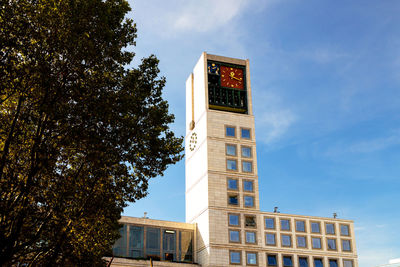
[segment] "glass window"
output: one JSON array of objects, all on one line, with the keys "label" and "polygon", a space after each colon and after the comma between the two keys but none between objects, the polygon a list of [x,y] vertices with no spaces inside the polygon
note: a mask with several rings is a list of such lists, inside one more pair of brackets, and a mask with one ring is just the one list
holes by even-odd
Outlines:
[{"label": "glass window", "polygon": [[306,241],[306,237],[304,236],[297,236],[297,247],[305,248],[307,246]]},{"label": "glass window", "polygon": [[342,240],[342,250],[345,251],[351,251],[350,240]]},{"label": "glass window", "polygon": [[237,179],[233,179],[229,178],[228,181],[228,189],[231,190],[238,190],[238,181]]},{"label": "glass window", "polygon": [[314,267],[323,267],[323,264],[322,259],[314,259]]},{"label": "glass window", "polygon": [[180,261],[185,262],[192,262],[193,260],[193,253],[192,237],[192,233],[187,231],[181,231],[180,234]]},{"label": "glass window", "polygon": [[241,252],[237,251],[230,251],[230,263],[236,264],[240,264],[241,262]]},{"label": "glass window", "polygon": [[227,144],[226,147],[226,155],[232,156],[236,156],[237,155],[236,150],[236,145]]},{"label": "glass window", "polygon": [[320,223],[316,222],[311,222],[311,232],[314,233],[320,233]]},{"label": "glass window", "polygon": [[226,136],[229,137],[235,137],[235,127],[226,126]]},{"label": "glass window", "polygon": [[172,230],[164,230],[163,233],[163,250],[164,260],[170,260],[172,261],[176,260],[176,232]]},{"label": "glass window", "polygon": [[340,225],[340,231],[341,235],[345,236],[349,236],[349,226],[347,225]]},{"label": "glass window", "polygon": [[282,246],[287,247],[291,247],[291,236],[289,235],[282,235],[281,238]]},{"label": "glass window", "polygon": [[268,229],[275,229],[275,223],[274,218],[265,218],[265,228]]},{"label": "glass window", "polygon": [[146,252],[148,256],[152,256],[153,259],[160,259],[160,229],[158,228],[153,228],[147,227],[146,232]]},{"label": "glass window", "polygon": [[248,227],[256,227],[256,217],[254,216],[245,216],[245,226]]},{"label": "glass window", "polygon": [[296,231],[303,232],[305,232],[305,222],[303,221],[296,221]]},{"label": "glass window", "polygon": [[276,245],[276,243],[275,234],[271,233],[266,233],[266,244],[269,245]]},{"label": "glass window", "polygon": [[242,161],[242,171],[245,172],[252,172],[252,162],[244,161]]},{"label": "glass window", "polygon": [[240,231],[234,230],[229,230],[229,238],[230,242],[240,242]]},{"label": "glass window", "polygon": [[241,128],[241,137],[243,138],[250,139],[250,129],[247,129]]},{"label": "glass window", "polygon": [[127,257],[126,245],[127,239],[127,225],[124,224],[119,230],[119,232],[121,236],[114,244],[112,249],[115,256],[123,257]]},{"label": "glass window", "polygon": [[292,257],[290,256],[283,256],[283,266],[286,267],[291,267],[293,266]]},{"label": "glass window", "polygon": [[242,157],[249,158],[253,157],[252,156],[251,149],[250,147],[246,147],[242,146],[241,151],[242,149]]},{"label": "glass window", "polygon": [[239,223],[239,215],[237,214],[230,214],[228,215],[229,219],[229,225],[232,226],[237,226],[241,225]]},{"label": "glass window", "polygon": [[254,207],[254,197],[250,196],[244,196],[244,206],[247,207]]},{"label": "glass window", "polygon": [[353,261],[351,260],[347,260],[343,259],[343,267],[353,267]]},{"label": "glass window", "polygon": [[239,204],[238,200],[238,196],[236,195],[229,195],[228,198],[228,204],[233,205],[237,205]]},{"label": "glass window", "polygon": [[277,266],[277,262],[276,255],[267,255],[267,262],[268,266]]},{"label": "glass window", "polygon": [[327,223],[326,226],[326,234],[335,234],[335,228],[333,223]]},{"label": "glass window", "polygon": [[246,255],[247,260],[247,264],[252,264],[256,265],[257,263],[257,253],[253,252],[247,252]]},{"label": "glass window", "polygon": [[256,243],[256,236],[255,232],[246,232],[246,243]]},{"label": "glass window", "polygon": [[329,267],[338,267],[337,260],[335,259],[329,259]]},{"label": "glass window", "polygon": [[237,161],[235,160],[228,159],[227,162],[227,169],[230,170],[237,171]]},{"label": "glass window", "polygon": [[247,180],[243,180],[243,190],[249,192],[253,192],[253,181]]},{"label": "glass window", "polygon": [[332,250],[336,250],[337,249],[336,244],[336,239],[327,239],[327,241],[328,249]]},{"label": "glass window", "polygon": [[144,228],[139,226],[134,226],[132,225],[128,227],[130,227],[129,242],[129,257],[136,258],[140,258],[144,256]]},{"label": "glass window", "polygon": [[306,257],[299,257],[299,267],[308,267],[308,261]]},{"label": "glass window", "polygon": [[319,249],[323,248],[321,246],[321,240],[322,239],[313,237],[312,240],[312,247],[315,249]]},{"label": "glass window", "polygon": [[290,230],[290,220],[286,219],[282,219],[280,220],[281,226],[281,230]]}]

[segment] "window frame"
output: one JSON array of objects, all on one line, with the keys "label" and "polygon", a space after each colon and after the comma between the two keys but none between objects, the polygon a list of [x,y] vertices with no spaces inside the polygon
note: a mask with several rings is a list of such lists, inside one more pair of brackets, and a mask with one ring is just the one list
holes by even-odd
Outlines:
[{"label": "window frame", "polygon": [[[311,248],[317,250],[323,250],[323,242],[321,238],[322,237],[316,236],[311,236]],[[318,248],[314,247],[313,239],[319,239],[320,241],[320,248]]]},{"label": "window frame", "polygon": [[[246,258],[246,266],[258,266],[258,252],[254,251],[247,251],[245,252]],[[252,253],[252,254],[254,253],[256,257],[256,262],[257,263],[253,264],[248,263],[248,259],[247,255],[249,254]]]},{"label": "window frame", "polygon": [[354,267],[354,261],[351,259],[342,259],[342,266],[345,267],[347,267],[345,265],[345,261],[347,261],[351,263],[351,267]]},{"label": "window frame", "polygon": [[[310,233],[313,234],[322,234],[321,231],[321,223],[317,221],[310,221]],[[318,230],[319,230],[318,232],[314,232],[313,229],[313,224],[317,224],[318,226]]]},{"label": "window frame", "polygon": [[[240,207],[240,195],[238,193],[234,193],[228,192],[227,197],[227,202],[228,206],[235,207]],[[236,196],[237,198],[237,204],[231,204],[229,200],[230,198],[230,196]]]},{"label": "window frame", "polygon": [[[292,235],[287,233],[281,233],[280,236],[280,242],[281,247],[286,248],[292,248],[293,246],[293,244]],[[283,236],[288,236],[290,241],[290,245],[288,246],[283,244]]]},{"label": "window frame", "polygon": [[[306,221],[304,220],[296,220],[295,218],[295,231],[300,233],[304,233],[308,232],[305,230],[307,229],[306,225]],[[303,222],[304,231],[301,231],[297,229],[297,222]]]},{"label": "window frame", "polygon": [[[272,253],[266,253],[266,263],[267,265],[265,266],[272,267],[270,266],[277,267],[279,265],[278,254]],[[268,256],[274,256],[275,258],[276,264],[274,265],[270,265],[268,262]]]},{"label": "window frame", "polygon": [[[238,169],[238,160],[234,158],[226,158],[226,170],[230,172],[236,172],[240,171]],[[236,169],[230,169],[228,168],[229,164],[228,166],[228,161],[234,161],[236,165]]]},{"label": "window frame", "polygon": [[[246,208],[255,208],[255,196],[253,195],[243,195],[243,207]],[[253,205],[251,206],[246,205],[246,203],[245,198],[247,197],[251,197],[253,200]]]},{"label": "window frame", "polygon": [[[327,250],[332,251],[337,251],[338,249],[337,239],[335,238],[331,238],[327,237],[326,240],[326,246]],[[329,248],[329,240],[334,240],[335,244],[335,249],[333,249]]]},{"label": "window frame", "polygon": [[[241,236],[241,230],[236,228],[232,229],[228,229],[228,237],[229,243],[237,244],[241,244],[242,243]],[[238,232],[239,237],[239,241],[233,241],[232,242],[230,233],[231,231],[234,232]]]},{"label": "window frame", "polygon": [[[245,244],[249,244],[256,245],[258,244],[257,240],[258,242],[257,237],[257,231],[250,231],[246,230],[245,233]],[[251,233],[254,234],[254,238],[255,242],[254,243],[252,242],[248,242],[247,239],[247,233]]]},{"label": "window frame", "polygon": [[313,266],[315,266],[315,260],[320,260],[322,264],[322,267],[325,267],[324,260],[323,258],[319,257],[313,257],[312,263],[313,261]]},{"label": "window frame", "polygon": [[[275,232],[266,232],[264,233],[265,239],[265,245],[267,246],[271,246],[276,247],[277,245],[277,236]],[[268,244],[267,239],[267,234],[270,234],[274,236],[274,244]]]},{"label": "window frame", "polygon": [[[252,138],[252,133],[251,128],[244,127],[240,127],[240,138],[242,139],[251,140]],[[243,137],[243,133],[242,131],[244,130],[248,130],[249,132],[249,137],[247,138],[248,137]]]},{"label": "window frame", "polygon": [[[340,240],[341,247],[341,251],[347,253],[351,253],[353,251],[352,246],[352,244],[351,239],[340,239],[341,241]],[[343,241],[348,241],[349,243],[349,245],[350,249],[348,250],[344,250],[343,247]]]},{"label": "window frame", "polygon": [[[279,218],[280,226],[280,231],[291,231],[292,228],[291,223],[291,219],[289,218]],[[282,226],[282,221],[283,221],[286,220],[289,222],[288,226],[289,224],[289,229],[283,229]]]},{"label": "window frame", "polygon": [[[238,156],[237,149],[237,144],[227,143],[225,145],[225,155],[229,157],[236,157]],[[235,149],[235,153],[234,155],[228,154],[228,146],[234,147]]]},{"label": "window frame", "polygon": [[[308,242],[307,235],[296,235],[296,248],[307,249],[308,247]],[[298,237],[304,237],[305,239],[305,246],[303,247],[299,246],[298,243]]]},{"label": "window frame", "polygon": [[[224,132],[225,137],[230,138],[235,138],[237,137],[236,132],[236,126],[230,125],[225,125],[224,130],[225,128],[225,134]],[[234,130],[234,136],[227,135],[227,128],[233,128]]]},{"label": "window frame", "polygon": [[[228,191],[234,191],[236,192],[240,190],[240,183],[238,178],[228,177],[227,176],[226,182],[227,180],[227,185],[226,187]],[[233,189],[229,188],[229,180],[235,180],[237,183],[237,189]]]},{"label": "window frame", "polygon": [[[228,213],[228,226],[231,227],[241,227],[241,221],[240,214],[238,213]],[[238,225],[236,225],[230,224],[230,218],[229,216],[231,215],[238,216]]]},{"label": "window frame", "polygon": [[[241,152],[240,154],[242,158],[248,159],[252,159],[253,157],[253,150],[251,146],[243,145],[241,145],[240,148],[240,152]],[[248,157],[243,155],[243,148],[249,148],[250,150],[250,156]]]},{"label": "window frame", "polygon": [[[350,229],[350,225],[348,224],[340,224],[339,227],[340,232],[340,236],[350,237],[351,236]],[[346,226],[347,228],[348,233],[347,235],[342,233],[342,226]]]},{"label": "window frame", "polygon": [[[244,214],[244,227],[246,228],[250,228],[252,229],[257,228],[257,216],[253,214]],[[254,219],[255,225],[253,226],[247,226],[246,223],[246,217],[253,217]]]},{"label": "window frame", "polygon": [[[285,267],[294,267],[294,262],[293,258],[294,259],[293,255],[282,254],[281,259],[282,257],[282,266]],[[291,266],[285,265],[284,264],[284,258],[286,257],[290,257],[292,265]]]},{"label": "window frame", "polygon": [[[328,235],[336,235],[336,223],[332,222],[325,222],[325,234]],[[327,229],[327,225],[333,225],[333,233],[328,233]]]},{"label": "window frame", "polygon": [[[275,217],[272,217],[264,216],[263,221],[264,225],[264,229],[273,230],[271,229],[276,230],[276,222]],[[273,228],[267,228],[266,219],[272,219],[273,223]]]},{"label": "window frame", "polygon": [[339,267],[339,259],[337,258],[329,258],[327,259],[328,263],[328,267],[330,267],[330,264],[331,260],[337,261],[336,262],[336,266]]},{"label": "window frame", "polygon": [[[241,166],[242,170],[240,170],[244,173],[252,174],[254,172],[253,169],[254,171],[253,161],[251,160],[241,160]],[[245,163],[250,163],[251,165],[251,171],[246,171],[244,170],[244,166],[243,164]]]},{"label": "window frame", "polygon": [[305,258],[307,262],[307,266],[310,267],[311,267],[310,264],[309,256],[303,255],[297,255],[297,265],[300,267],[300,258]]},{"label": "window frame", "polygon": [[[236,250],[229,250],[229,263],[232,265],[241,265],[242,263],[242,251]],[[238,263],[233,263],[232,260],[231,253],[239,253],[240,257],[239,260],[240,258],[240,262]]]},{"label": "window frame", "polygon": [[[255,191],[254,186],[255,188],[254,184],[254,180],[248,179],[242,179],[242,186],[243,192],[252,193],[256,192]],[[245,182],[251,182],[252,184],[252,191],[245,190]]]}]

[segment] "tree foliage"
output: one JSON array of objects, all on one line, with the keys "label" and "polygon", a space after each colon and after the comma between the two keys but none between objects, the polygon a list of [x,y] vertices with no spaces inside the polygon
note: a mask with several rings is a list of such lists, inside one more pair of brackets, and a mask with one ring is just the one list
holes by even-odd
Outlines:
[{"label": "tree foliage", "polygon": [[0,223],[0,266],[21,263],[48,266],[74,265],[89,266],[101,263],[101,258],[111,247],[118,235],[118,221],[122,210],[127,204],[145,196],[149,179],[163,174],[169,164],[174,164],[182,158],[182,138],[175,137],[168,126],[175,119],[168,111],[168,103],[161,97],[165,79],[159,76],[158,61],[155,56],[146,57],[137,68],[127,69],[135,54],[126,50],[127,46],[136,44],[136,25],[125,17],[130,8],[126,0],[2,0],[0,6]]}]

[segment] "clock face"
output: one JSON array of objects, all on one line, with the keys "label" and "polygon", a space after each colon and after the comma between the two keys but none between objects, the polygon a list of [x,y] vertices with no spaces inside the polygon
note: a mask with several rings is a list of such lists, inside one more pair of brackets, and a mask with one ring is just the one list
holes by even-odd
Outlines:
[{"label": "clock face", "polygon": [[238,89],[244,90],[244,86],[243,69],[231,67],[223,66],[220,67],[221,82],[221,86],[226,87]]}]

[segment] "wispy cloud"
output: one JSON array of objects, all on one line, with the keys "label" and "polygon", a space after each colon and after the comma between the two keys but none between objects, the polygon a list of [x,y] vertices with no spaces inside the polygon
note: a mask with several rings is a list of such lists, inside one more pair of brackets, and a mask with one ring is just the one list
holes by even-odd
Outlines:
[{"label": "wispy cloud", "polygon": [[[290,127],[297,119],[293,111],[286,107],[284,105],[279,97],[271,93],[259,92],[257,94],[257,98],[253,99],[255,103],[256,110],[254,111],[256,116],[257,140],[268,144],[278,140],[280,138],[288,131]],[[268,105],[264,104],[268,102]]]}]

